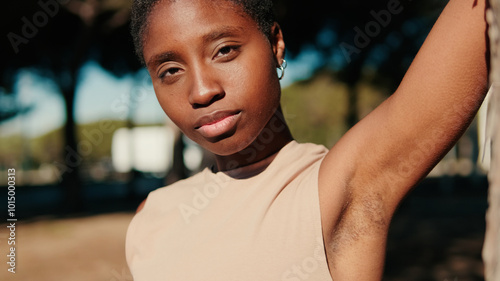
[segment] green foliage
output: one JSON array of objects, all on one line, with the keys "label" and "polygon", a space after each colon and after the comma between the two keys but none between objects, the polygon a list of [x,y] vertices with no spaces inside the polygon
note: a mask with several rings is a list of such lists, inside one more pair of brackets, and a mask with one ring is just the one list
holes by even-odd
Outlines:
[{"label": "green foliage", "polygon": [[20,135],[10,135],[12,136],[5,137],[0,139],[0,168],[6,169],[18,166],[22,163],[19,162],[24,159],[23,154],[23,137]]},{"label": "green foliage", "polygon": [[36,167],[44,163],[52,163],[55,161],[62,162],[62,150],[64,141],[63,140],[63,134],[62,129],[56,129],[45,134],[34,138],[24,140],[28,143],[29,151],[32,161],[33,161],[32,166]]},{"label": "green foliage", "polygon": [[[0,138],[0,168],[23,166],[24,169],[36,168],[45,163],[51,164],[55,162],[63,163],[65,155],[64,141],[62,127],[42,135],[32,138],[27,138],[19,134],[4,137]],[[118,120],[106,120],[92,123],[78,125],[76,134],[79,141],[77,142],[78,154],[82,156],[84,163],[95,163],[105,158],[111,158],[111,145],[113,133],[118,129],[127,126],[126,121]],[[106,127],[110,130],[102,130],[103,122],[107,122]]]},{"label": "green foliage", "polygon": [[329,71],[323,71],[316,74],[310,79],[295,83],[283,90],[282,99],[282,105],[285,117],[292,133],[295,139],[300,142],[311,142],[325,145],[327,147],[331,147],[346,133],[349,128],[346,119],[349,103],[348,95],[353,92],[356,96],[356,110],[359,119],[365,116],[384,100],[389,94],[388,89],[376,86],[366,78],[362,80],[350,88],[348,84],[337,79],[336,74]]},{"label": "green foliage", "polygon": [[337,141],[340,137],[347,129],[344,124],[344,118],[346,113],[347,97],[347,89],[345,85],[332,79],[330,75],[324,73],[313,77],[312,79],[296,83],[283,90],[282,101],[283,110],[291,131],[295,138],[300,142],[311,142],[330,146]]},{"label": "green foliage", "polygon": [[[113,133],[118,129],[127,126],[126,121],[114,120],[112,121],[107,120],[79,125],[77,131],[77,146],[80,154],[84,156],[84,162],[96,162],[103,158],[107,158],[111,157],[111,146]],[[103,122],[110,122],[104,127],[107,129],[103,129]]]}]

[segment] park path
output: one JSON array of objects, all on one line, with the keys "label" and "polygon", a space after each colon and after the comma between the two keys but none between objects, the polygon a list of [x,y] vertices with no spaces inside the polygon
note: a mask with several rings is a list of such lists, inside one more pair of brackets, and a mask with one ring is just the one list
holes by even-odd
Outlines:
[{"label": "park path", "polygon": [[13,280],[34,281],[132,281],[128,268],[126,264],[124,247],[126,230],[133,215],[132,213],[114,213],[101,215],[63,219],[40,218],[32,221],[18,222],[16,229],[16,274],[8,273],[7,257],[3,254],[8,252],[6,227],[4,223],[0,232],[0,252],[2,256],[0,270],[0,280],[7,281]]}]

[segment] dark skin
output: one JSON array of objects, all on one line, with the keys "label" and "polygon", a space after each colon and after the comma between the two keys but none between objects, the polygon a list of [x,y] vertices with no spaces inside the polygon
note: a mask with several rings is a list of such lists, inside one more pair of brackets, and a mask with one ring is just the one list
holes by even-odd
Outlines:
[{"label": "dark skin", "polygon": [[[319,189],[321,217],[326,258],[333,280],[381,280],[388,226],[396,208],[403,198],[432,168],[443,156],[471,122],[486,92],[487,63],[486,26],[484,18],[485,0],[452,0],[445,9],[428,37],[397,90],[393,95],[354,127],[330,150],[321,165],[319,175]],[[174,2],[164,1],[150,15],[151,26],[145,36],[144,55],[159,102],[168,116],[187,136],[216,155],[218,169],[231,175],[235,168],[239,168],[235,177],[256,175],[271,162],[278,151],[293,138],[280,117],[280,86],[275,70],[283,60],[285,45],[280,28],[276,23],[269,38],[264,35],[253,20],[232,3],[222,0],[179,0]],[[269,140],[270,131],[273,137],[263,145],[262,140]]]},{"label": "dark skin", "polygon": [[[270,125],[271,117],[279,113],[280,87],[276,71],[284,56],[284,44],[278,24],[273,29],[273,38],[272,42],[260,31],[254,21],[235,12],[236,7],[228,4],[215,6],[216,2],[185,1],[178,4],[162,5],[149,16],[153,23],[147,33],[143,51],[147,67],[151,75],[158,100],[166,113],[185,135],[216,155],[218,169],[224,171],[254,164],[273,155],[292,139],[288,129],[273,133],[273,142],[262,147],[257,143],[261,133],[284,125],[281,118],[274,118]],[[214,122],[224,118],[230,124],[199,126],[205,123]],[[183,15],[178,17],[164,17],[167,15]],[[256,145],[263,148],[252,150]],[[214,8],[218,12],[211,13]]]}]

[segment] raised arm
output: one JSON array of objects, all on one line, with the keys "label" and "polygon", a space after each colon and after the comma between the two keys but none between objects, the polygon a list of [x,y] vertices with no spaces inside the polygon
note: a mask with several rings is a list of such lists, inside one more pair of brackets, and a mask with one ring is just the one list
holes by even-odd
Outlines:
[{"label": "raised arm", "polygon": [[[377,280],[366,277],[382,273],[385,242],[389,222],[397,206],[410,189],[418,183],[447,152],[470,124],[484,97],[487,87],[487,65],[488,55],[485,16],[485,0],[451,0],[440,16],[395,93],[348,132],[331,150],[322,164],[319,177],[319,187],[324,234],[330,266],[334,275],[332,267],[347,269],[338,271],[337,280]],[[354,260],[360,264],[360,259],[365,260],[356,272],[347,270]]]}]

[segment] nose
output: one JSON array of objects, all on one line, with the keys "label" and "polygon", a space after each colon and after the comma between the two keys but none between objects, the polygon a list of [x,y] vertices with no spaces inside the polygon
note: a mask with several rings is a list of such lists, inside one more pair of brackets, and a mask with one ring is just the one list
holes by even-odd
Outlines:
[{"label": "nose", "polygon": [[193,108],[197,108],[206,107],[218,100],[222,99],[225,95],[224,91],[216,74],[214,70],[204,69],[200,69],[193,71],[193,77],[192,75],[193,82],[189,97],[189,101]]}]

